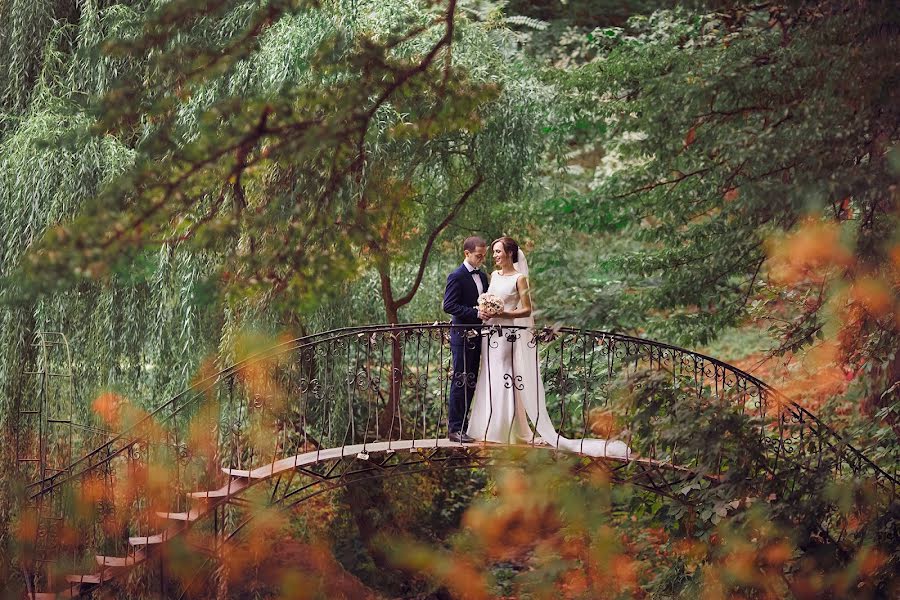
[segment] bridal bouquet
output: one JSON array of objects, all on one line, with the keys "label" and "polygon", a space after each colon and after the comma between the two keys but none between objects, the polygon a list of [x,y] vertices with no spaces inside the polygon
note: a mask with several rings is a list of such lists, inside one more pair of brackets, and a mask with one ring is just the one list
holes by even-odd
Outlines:
[{"label": "bridal bouquet", "polygon": [[487,293],[482,293],[478,298],[477,308],[481,311],[489,315],[495,315],[501,313],[504,307],[503,302],[500,298],[493,294]]}]

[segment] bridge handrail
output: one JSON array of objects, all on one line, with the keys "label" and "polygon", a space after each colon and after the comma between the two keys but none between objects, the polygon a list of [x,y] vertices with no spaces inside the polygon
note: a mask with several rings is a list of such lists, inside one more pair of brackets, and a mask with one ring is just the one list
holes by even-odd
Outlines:
[{"label": "bridge handrail", "polygon": [[[28,488],[39,488],[29,496],[35,499],[109,461],[143,438],[139,436],[126,437],[145,426],[161,413],[191,394],[197,394],[167,416],[166,420],[173,418],[190,405],[211,386],[255,363],[325,342],[357,335],[424,330],[449,330],[455,326],[448,322],[429,323],[377,324],[339,328],[299,337],[280,343],[247,357],[204,378],[195,382],[90,452],[73,461],[67,469],[68,476],[61,478],[57,474],[31,483]],[[542,335],[550,336],[561,333],[591,336],[676,352],[704,361],[733,373],[736,377],[745,380],[776,399],[780,404],[789,406],[833,437],[855,457],[873,470],[878,478],[889,481],[895,486],[900,485],[900,480],[885,471],[812,413],[770,385],[741,369],[711,356],[670,344],[620,333],[564,326],[535,328]],[[86,468],[76,472],[77,468],[106,451],[106,455],[97,463],[89,463]],[[109,451],[110,446],[128,440],[118,450]],[[503,325],[504,329],[531,329],[527,327]],[[491,325],[484,325],[483,329],[491,329]]]}]

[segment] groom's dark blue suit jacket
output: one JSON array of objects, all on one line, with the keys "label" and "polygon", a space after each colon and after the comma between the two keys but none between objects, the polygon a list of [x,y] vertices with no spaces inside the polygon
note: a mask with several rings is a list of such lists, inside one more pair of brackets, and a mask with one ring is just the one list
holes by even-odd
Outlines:
[{"label": "groom's dark blue suit jacket", "polygon": [[[474,280],[465,264],[464,264],[448,275],[443,302],[443,310],[452,316],[451,323],[455,325],[481,325],[482,321],[478,317],[476,306],[479,293]],[[451,327],[451,344],[462,344],[465,339],[465,332],[470,327]],[[487,291],[488,285],[487,275],[479,269],[479,273],[484,291]]]}]

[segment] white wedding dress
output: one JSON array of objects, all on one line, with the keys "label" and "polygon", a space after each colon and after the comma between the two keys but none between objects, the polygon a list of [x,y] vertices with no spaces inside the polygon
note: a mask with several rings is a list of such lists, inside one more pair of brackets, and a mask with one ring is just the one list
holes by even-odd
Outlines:
[{"label": "white wedding dress", "polygon": [[[533,318],[527,317],[518,319],[494,318],[488,320],[482,336],[481,361],[467,433],[477,440],[505,443],[532,443],[534,434],[529,426],[529,420],[545,443],[562,450],[584,454],[589,456],[627,458],[632,454],[625,442],[593,438],[581,439],[569,439],[558,434],[549,417],[539,368]],[[496,271],[492,274],[487,292],[503,299],[505,311],[518,308],[520,297],[517,287],[518,278],[527,274],[527,263],[521,250],[516,265],[519,271],[508,276]],[[528,327],[523,329],[509,326]]]}]

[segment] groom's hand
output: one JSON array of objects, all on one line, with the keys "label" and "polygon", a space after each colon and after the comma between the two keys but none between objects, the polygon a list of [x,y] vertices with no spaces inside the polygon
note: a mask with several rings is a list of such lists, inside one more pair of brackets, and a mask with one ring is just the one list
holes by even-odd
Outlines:
[{"label": "groom's hand", "polygon": [[486,313],[479,309],[478,313],[478,317],[483,321],[485,321],[491,318],[491,315],[490,315]]}]

